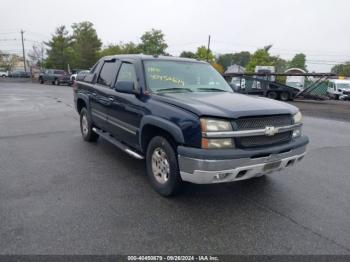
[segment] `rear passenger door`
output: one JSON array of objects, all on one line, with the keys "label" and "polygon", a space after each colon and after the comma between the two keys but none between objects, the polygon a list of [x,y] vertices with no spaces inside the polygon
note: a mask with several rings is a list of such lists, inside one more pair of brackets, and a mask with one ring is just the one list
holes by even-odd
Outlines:
[{"label": "rear passenger door", "polygon": [[107,122],[107,116],[108,108],[110,107],[112,102],[110,98],[109,93],[113,84],[114,84],[118,68],[119,63],[115,60],[108,60],[104,61],[102,67],[95,83],[91,91],[90,96],[91,114],[93,123],[98,127],[109,132]]}]

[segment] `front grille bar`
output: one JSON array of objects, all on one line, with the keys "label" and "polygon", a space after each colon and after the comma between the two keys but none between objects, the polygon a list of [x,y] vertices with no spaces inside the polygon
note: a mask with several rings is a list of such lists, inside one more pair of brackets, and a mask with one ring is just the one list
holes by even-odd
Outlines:
[{"label": "front grille bar", "polygon": [[275,126],[273,131],[269,132],[268,127],[267,127],[263,129],[245,130],[239,131],[232,131],[212,132],[202,132],[202,137],[209,138],[233,138],[238,137],[259,136],[263,136],[263,135],[267,136],[271,136],[275,134],[280,133],[291,131],[303,125],[299,122],[298,124],[288,125],[286,126],[276,127]]}]

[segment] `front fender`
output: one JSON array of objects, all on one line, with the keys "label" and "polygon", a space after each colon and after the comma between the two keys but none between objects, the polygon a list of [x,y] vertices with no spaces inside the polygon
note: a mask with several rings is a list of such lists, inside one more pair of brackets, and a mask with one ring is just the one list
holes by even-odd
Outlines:
[{"label": "front fender", "polygon": [[152,125],[156,127],[158,127],[166,131],[172,135],[176,142],[180,144],[184,144],[185,142],[184,138],[183,133],[179,126],[168,120],[158,117],[151,115],[147,115],[142,118],[140,126],[139,139],[139,143],[141,146],[142,140],[142,131],[145,125]]}]

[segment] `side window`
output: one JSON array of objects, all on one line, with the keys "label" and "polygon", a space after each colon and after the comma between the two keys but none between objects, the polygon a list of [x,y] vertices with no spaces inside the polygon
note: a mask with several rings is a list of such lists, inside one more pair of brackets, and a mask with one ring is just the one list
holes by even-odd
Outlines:
[{"label": "side window", "polygon": [[137,79],[135,69],[133,64],[127,63],[123,63],[120,68],[117,80],[117,82],[122,81],[132,81],[136,84],[137,83]]},{"label": "side window", "polygon": [[102,69],[98,78],[97,83],[102,85],[111,87],[112,84],[114,79],[117,72],[116,62],[114,61],[112,62],[105,62],[103,65]]}]

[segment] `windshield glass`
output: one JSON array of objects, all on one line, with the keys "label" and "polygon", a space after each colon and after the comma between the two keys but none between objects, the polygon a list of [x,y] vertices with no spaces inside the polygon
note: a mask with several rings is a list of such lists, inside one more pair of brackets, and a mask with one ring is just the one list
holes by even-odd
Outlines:
[{"label": "windshield glass", "polygon": [[339,89],[350,89],[350,83],[338,83],[337,86]]},{"label": "windshield glass", "polygon": [[166,92],[232,92],[231,88],[223,78],[214,68],[207,64],[195,62],[171,61],[156,61],[150,60],[144,62],[146,78],[149,89],[153,92],[165,93]]}]

